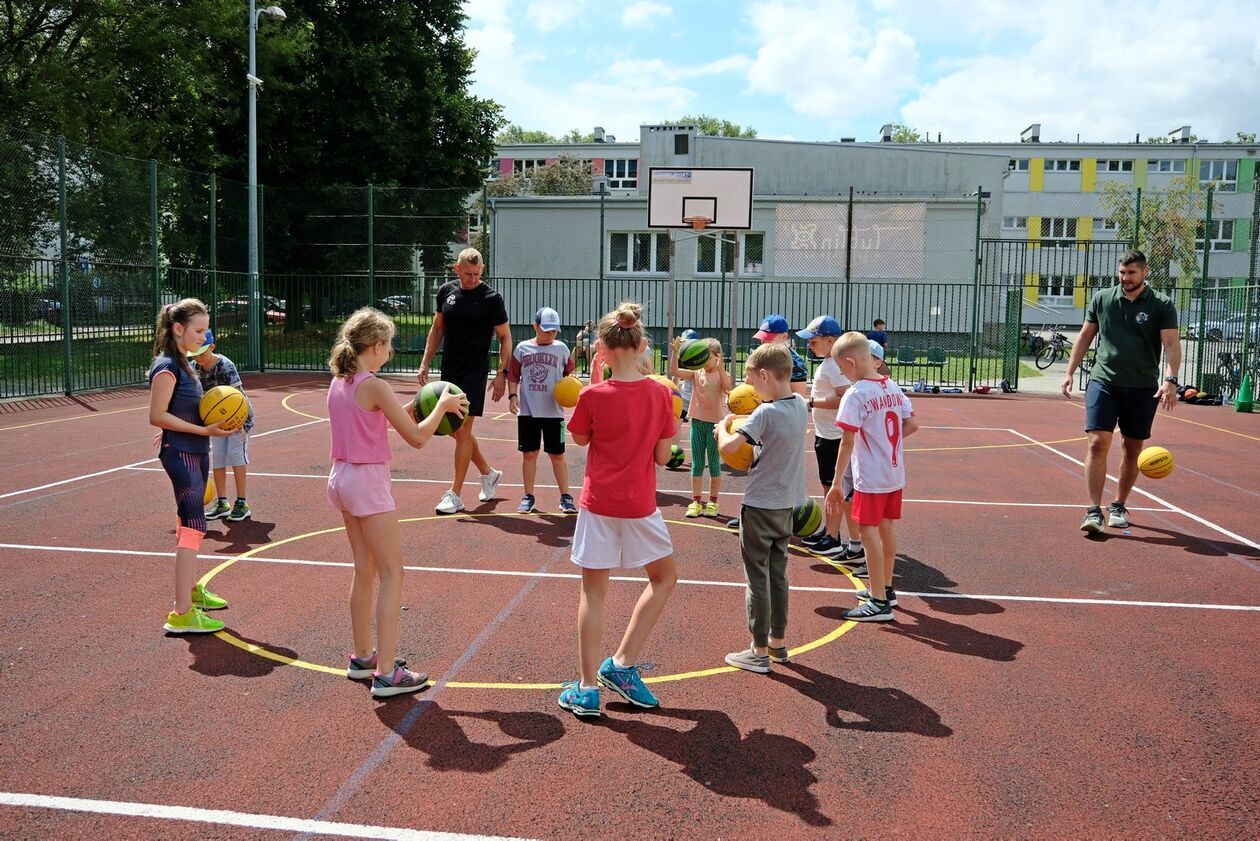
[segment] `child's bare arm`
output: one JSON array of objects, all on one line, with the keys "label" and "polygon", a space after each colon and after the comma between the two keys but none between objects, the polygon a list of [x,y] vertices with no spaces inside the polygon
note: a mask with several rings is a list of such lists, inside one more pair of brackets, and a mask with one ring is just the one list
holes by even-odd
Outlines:
[{"label": "child's bare arm", "polygon": [[907,437],[913,434],[921,427],[913,416],[904,420],[902,426],[902,436]]}]

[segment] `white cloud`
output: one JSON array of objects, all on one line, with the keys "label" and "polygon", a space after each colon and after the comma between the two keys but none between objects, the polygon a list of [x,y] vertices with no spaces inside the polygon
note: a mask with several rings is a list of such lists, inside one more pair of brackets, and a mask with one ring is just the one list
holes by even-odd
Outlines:
[{"label": "white cloud", "polygon": [[587,0],[536,0],[530,2],[526,10],[526,18],[539,32],[548,33],[567,25],[582,20]]},{"label": "white cloud", "polygon": [[637,0],[624,7],[621,16],[621,23],[625,26],[631,28],[639,28],[649,26],[657,19],[662,19],[672,16],[673,12],[672,8],[654,0]]}]

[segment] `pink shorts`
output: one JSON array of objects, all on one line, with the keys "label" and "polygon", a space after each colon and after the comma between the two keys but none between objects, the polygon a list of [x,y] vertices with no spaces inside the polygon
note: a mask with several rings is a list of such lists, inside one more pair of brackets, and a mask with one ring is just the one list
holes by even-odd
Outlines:
[{"label": "pink shorts", "polygon": [[861,525],[878,526],[884,519],[897,520],[901,518],[902,500],[903,491],[899,490],[888,493],[865,493],[856,489],[853,495],[851,515],[854,521]]},{"label": "pink shorts", "polygon": [[394,511],[396,507],[392,494],[390,470],[387,463],[377,463],[359,464],[335,460],[329,475],[327,490],[327,502],[329,506],[357,517],[365,517]]}]

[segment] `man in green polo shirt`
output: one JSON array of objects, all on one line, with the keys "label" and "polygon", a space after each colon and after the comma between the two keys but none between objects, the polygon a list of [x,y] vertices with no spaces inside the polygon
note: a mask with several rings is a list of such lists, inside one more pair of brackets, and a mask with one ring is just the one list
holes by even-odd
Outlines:
[{"label": "man in green polo shirt", "polygon": [[[1080,530],[1094,534],[1103,531],[1101,500],[1107,473],[1107,458],[1117,423],[1123,440],[1123,455],[1120,469],[1118,495],[1108,508],[1107,526],[1126,529],[1130,524],[1125,504],[1138,474],[1138,457],[1151,433],[1153,418],[1160,403],[1169,411],[1175,406],[1181,355],[1176,308],[1170,299],[1146,285],[1149,269],[1144,253],[1132,249],[1119,257],[1118,284],[1092,296],[1079,337],[1073,348],[1061,391],[1070,400],[1073,376],[1094,339],[1098,337],[1096,360],[1086,391],[1086,430],[1090,443],[1084,466],[1090,503]],[[1160,373],[1161,349],[1164,360],[1162,383]]]}]

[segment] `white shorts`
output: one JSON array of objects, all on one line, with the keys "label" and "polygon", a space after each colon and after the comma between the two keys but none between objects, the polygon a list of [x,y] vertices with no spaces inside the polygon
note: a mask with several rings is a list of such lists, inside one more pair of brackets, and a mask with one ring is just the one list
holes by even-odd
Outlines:
[{"label": "white shorts", "polygon": [[581,567],[588,569],[640,568],[674,553],[669,533],[660,510],[644,518],[621,518],[599,515],[583,509],[579,511],[572,544],[571,561]]},{"label": "white shorts", "polygon": [[243,466],[249,463],[247,452],[247,447],[249,432],[242,429],[234,434],[224,437],[212,437],[210,441],[210,469],[222,469],[230,467]]}]

